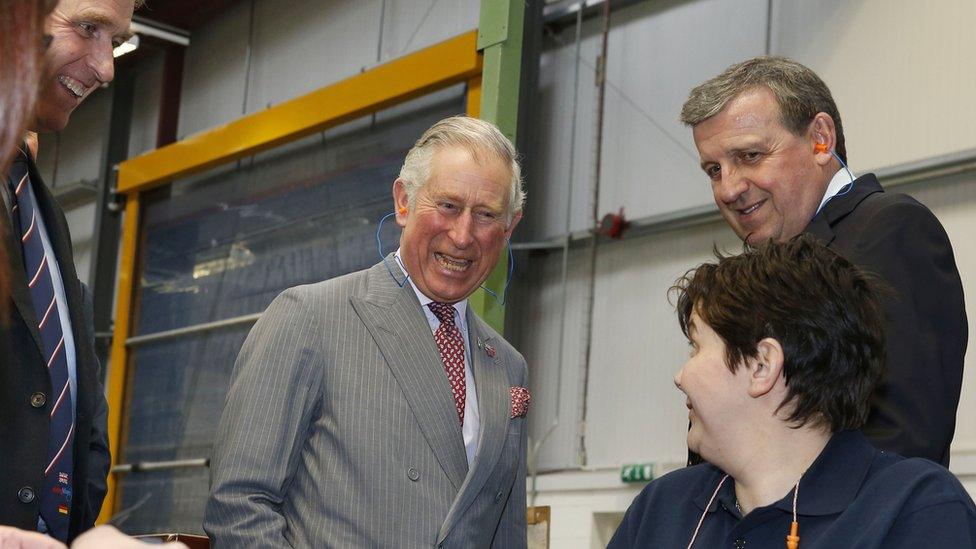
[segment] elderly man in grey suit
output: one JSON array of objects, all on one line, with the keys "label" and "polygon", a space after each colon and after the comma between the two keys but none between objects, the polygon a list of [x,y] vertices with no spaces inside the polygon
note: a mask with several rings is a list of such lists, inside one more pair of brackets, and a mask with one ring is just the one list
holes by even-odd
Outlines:
[{"label": "elderly man in grey suit", "polygon": [[278,297],[253,328],[238,358],[215,443],[204,526],[216,547],[525,547],[526,365],[521,355],[470,310],[466,300],[491,273],[521,215],[524,196],[514,146],[494,125],[468,117],[451,117],[431,126],[408,153],[393,189],[396,222],[402,229],[400,248],[369,269],[316,284],[291,288]]}]

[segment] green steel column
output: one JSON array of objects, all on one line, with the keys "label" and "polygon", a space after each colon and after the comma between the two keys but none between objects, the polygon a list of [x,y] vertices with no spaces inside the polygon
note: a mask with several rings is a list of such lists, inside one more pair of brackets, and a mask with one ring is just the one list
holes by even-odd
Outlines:
[{"label": "green steel column", "polygon": [[[516,142],[525,9],[525,0],[481,0],[478,40],[478,49],[483,52],[482,100],[479,118],[496,124],[512,142]],[[469,302],[476,312],[498,332],[503,334],[504,322],[504,307],[500,304],[508,271],[508,251],[504,250],[494,270],[484,285],[498,296],[497,300],[482,289],[472,295]]]}]

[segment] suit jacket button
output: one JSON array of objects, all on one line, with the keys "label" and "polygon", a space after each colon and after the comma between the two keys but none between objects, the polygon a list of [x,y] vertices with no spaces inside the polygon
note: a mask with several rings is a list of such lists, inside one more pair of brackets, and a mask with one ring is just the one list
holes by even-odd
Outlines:
[{"label": "suit jacket button", "polygon": [[35,392],[30,395],[30,403],[32,407],[37,408],[42,408],[46,403],[46,395],[41,392]]},{"label": "suit jacket button", "polygon": [[503,496],[503,492],[499,491],[495,496],[494,500],[496,504],[497,503],[500,502]]},{"label": "suit jacket button", "polygon": [[410,466],[407,470],[407,476],[411,481],[415,481],[415,482],[419,479],[420,475],[419,471],[415,468]]},{"label": "suit jacket button", "polygon": [[23,503],[28,504],[34,501],[35,497],[35,493],[33,488],[29,486],[26,486],[21,488],[18,492],[18,499]]}]

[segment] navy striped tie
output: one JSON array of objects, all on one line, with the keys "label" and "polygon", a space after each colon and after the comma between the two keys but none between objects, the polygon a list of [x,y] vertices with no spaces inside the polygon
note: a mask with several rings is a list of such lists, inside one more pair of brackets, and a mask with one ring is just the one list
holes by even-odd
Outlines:
[{"label": "navy striped tie", "polygon": [[52,387],[49,397],[51,425],[48,453],[44,471],[44,489],[40,497],[41,515],[51,535],[63,541],[67,539],[72,495],[74,416],[62,327],[54,289],[52,276],[38,228],[39,220],[30,196],[29,163],[22,150],[10,169],[10,183],[13,187],[12,213],[19,225],[25,269]]}]

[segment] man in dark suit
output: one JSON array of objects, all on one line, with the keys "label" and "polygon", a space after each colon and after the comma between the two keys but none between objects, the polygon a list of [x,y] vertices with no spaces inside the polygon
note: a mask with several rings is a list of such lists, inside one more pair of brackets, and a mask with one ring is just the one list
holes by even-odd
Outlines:
[{"label": "man in dark suit", "polygon": [[64,0],[47,16],[46,31],[51,38],[27,144],[19,150],[0,190],[6,214],[2,216],[11,282],[11,303],[7,304],[8,318],[0,327],[0,424],[0,524],[38,530],[62,541],[69,541],[93,525],[105,494],[109,457],[106,428],[107,411],[93,347],[90,298],[76,275],[67,223],[60,208],[42,181],[34,161],[37,131],[61,131],[73,110],[97,87],[112,80],[114,73],[113,47],[126,39],[134,6],[133,0]]},{"label": "man in dark suit", "polygon": [[909,196],[884,192],[873,173],[856,178],[848,168],[845,142],[840,116],[827,86],[816,74],[799,63],[780,57],[759,57],[729,67],[725,72],[693,89],[681,112],[681,120],[692,128],[704,172],[711,178],[714,199],[722,215],[736,234],[749,244],[787,240],[803,232],[811,233],[855,264],[882,277],[895,292],[886,300],[886,368],[872,397],[869,419],[863,430],[876,447],[910,457],[924,457],[948,466],[968,334],[962,287],[949,240],[939,221],[927,208]]}]

